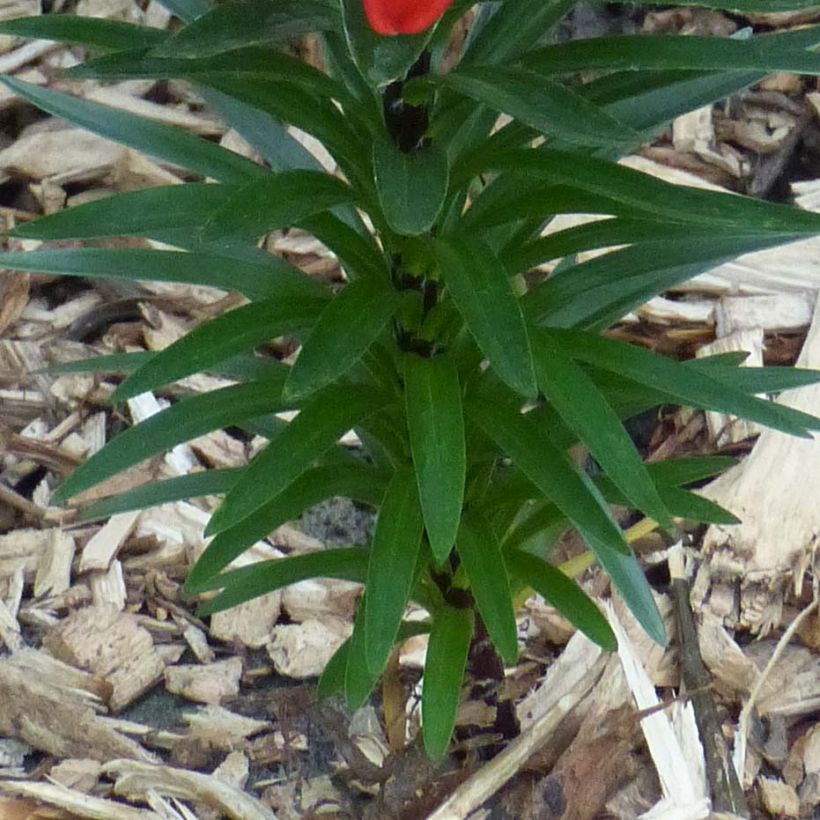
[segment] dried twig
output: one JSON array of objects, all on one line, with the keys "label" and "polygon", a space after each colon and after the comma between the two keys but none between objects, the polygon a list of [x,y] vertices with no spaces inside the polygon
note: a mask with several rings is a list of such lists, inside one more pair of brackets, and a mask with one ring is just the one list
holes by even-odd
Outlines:
[{"label": "dried twig", "polygon": [[685,573],[682,548],[679,543],[669,550],[669,569],[671,577],[671,587],[680,651],[683,682],[689,692],[701,741],[703,745],[707,777],[709,782],[713,810],[720,812],[726,812],[748,817],[749,812],[739,780],[732,764],[710,689],[709,675],[701,657],[696,630],[689,602],[689,586]]},{"label": "dried twig", "polygon": [[778,662],[792,638],[806,618],[813,613],[820,603],[820,598],[816,598],[798,614],[782,635],[770,659],[759,676],[746,702],[742,708],[738,724],[733,753],[734,768],[741,783],[744,775],[749,727],[756,703],[766,681]]}]

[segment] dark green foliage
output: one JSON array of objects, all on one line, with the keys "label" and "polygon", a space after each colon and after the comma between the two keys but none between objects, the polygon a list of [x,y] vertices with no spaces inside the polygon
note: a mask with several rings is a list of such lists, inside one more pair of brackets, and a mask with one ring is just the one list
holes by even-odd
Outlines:
[{"label": "dark green foliage", "polygon": [[[447,74],[440,70],[451,26],[467,3],[455,3],[433,31],[385,39],[368,29],[360,0],[163,0],[181,22],[174,33],[58,14],[0,23],[0,33],[59,40],[89,48],[89,60],[71,71],[74,78],[187,80],[268,162],[259,165],[207,140],[95,103],[6,77],[6,87],[51,114],[187,170],[190,183],[115,195],[21,225],[16,236],[47,241],[148,237],[178,250],[57,248],[3,255],[5,269],[194,283],[240,291],[250,303],[205,323],[160,353],[110,356],[53,369],[128,374],[113,397],[116,403],[148,390],[169,389],[178,400],[165,410],[116,437],[57,488],[56,501],[66,501],[140,461],[215,429],[238,425],[266,436],[269,445],[248,465],[149,484],[79,511],[85,521],[159,503],[214,494],[226,496],[207,527],[213,539],[187,578],[187,593],[217,592],[200,605],[204,616],[309,577],[342,578],[366,584],[351,637],[330,662],[319,685],[323,694],[342,691],[351,707],[367,701],[398,641],[430,631],[422,701],[423,741],[432,758],[447,753],[473,635],[488,635],[504,662],[515,663],[518,651],[514,604],[518,591],[533,588],[595,642],[610,650],[616,644],[608,622],[581,587],[544,558],[564,531],[575,528],[645,630],[660,644],[667,638],[648,583],[609,505],[630,505],[674,536],[678,518],[732,524],[735,516],[686,488],[729,467],[729,459],[696,459],[644,465],[623,421],[649,408],[672,402],[738,415],[797,436],[820,429],[820,421],[758,396],[818,381],[818,371],[740,367],[742,355],[678,362],[601,335],[625,314],[656,294],[727,259],[819,233],[820,216],[782,205],[671,185],[616,163],[678,116],[749,86],[775,71],[820,75],[820,28],[740,39],[624,35],[549,45],[549,31],[574,5],[573,0],[482,3],[461,61]],[[337,494],[378,510],[371,546],[328,550],[231,569],[231,562],[273,529]],[[335,290],[257,246],[263,233],[292,226],[309,231],[337,256],[349,282]],[[282,53],[284,40],[310,31],[323,35],[328,75]],[[529,289],[520,275],[539,263],[624,244],[622,249],[571,265]],[[817,0],[698,0],[697,5],[743,12],[806,8]],[[229,376],[238,384],[187,399],[173,383],[200,370]],[[324,144],[344,176],[331,176],[286,128],[294,125]],[[258,348],[283,335],[303,345],[292,367],[260,354]],[[610,218],[540,236],[554,215],[595,212]],[[589,476],[567,454],[580,443],[594,456],[601,473]],[[368,458],[354,458],[337,442],[351,428],[361,437]],[[430,615],[422,624],[402,620],[410,600]],[[513,118],[493,134],[499,112]],[[275,414],[299,411],[288,424]]]}]

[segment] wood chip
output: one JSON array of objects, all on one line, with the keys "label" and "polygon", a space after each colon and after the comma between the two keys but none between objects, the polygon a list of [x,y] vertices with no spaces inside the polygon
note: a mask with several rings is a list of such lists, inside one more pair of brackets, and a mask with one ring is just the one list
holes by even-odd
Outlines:
[{"label": "wood chip", "polygon": [[140,515],[140,511],[131,511],[112,516],[108,521],[91,539],[83,549],[79,563],[78,572],[82,573],[94,570],[99,571],[107,571],[121,546],[130,533]]},{"label": "wood chip", "polygon": [[266,647],[269,656],[278,673],[293,678],[317,677],[323,670],[332,656],[341,645],[352,633],[352,623],[328,616],[322,620],[309,619],[300,624],[279,625],[273,628],[272,640]]},{"label": "wood chip", "polygon": [[227,749],[236,746],[240,741],[271,728],[270,723],[236,714],[222,707],[209,703],[193,712],[185,712],[184,718],[189,727],[188,739],[198,739],[212,748]]},{"label": "wood chip", "polygon": [[797,818],[800,814],[800,802],[796,790],[782,781],[774,778],[760,777],[757,782],[758,789],[763,807],[769,812],[770,816]]},{"label": "wood chip", "polygon": [[170,797],[202,803],[213,809],[217,809],[233,820],[275,820],[274,813],[255,798],[236,787],[213,776],[175,768],[165,765],[155,765],[127,760],[116,760],[105,766],[105,772],[116,775],[115,793],[133,799],[143,797],[150,789]]},{"label": "wood chip", "polygon": [[70,811],[72,817],[81,817],[93,820],[163,820],[155,811],[132,808],[123,803],[92,796],[65,787],[59,784],[6,781],[0,781],[0,788],[7,793],[33,798],[38,801]]},{"label": "wood chip", "polygon": [[75,552],[75,542],[73,537],[68,533],[59,529],[49,530],[50,536],[45,550],[35,575],[33,592],[36,598],[59,595],[69,589],[71,585],[71,567]]},{"label": "wood chip", "polygon": [[110,687],[105,682],[36,650],[23,649],[0,661],[0,735],[19,738],[37,749],[59,757],[91,758],[101,761],[123,756],[149,761],[153,757],[138,744],[122,735],[94,711],[95,696],[110,694]]},{"label": "wood chip", "polygon": [[88,794],[97,787],[100,777],[102,766],[99,761],[87,758],[69,758],[52,767],[49,773],[49,779],[67,788],[74,789]]},{"label": "wood chip", "polygon": [[242,660],[236,656],[226,660],[200,666],[188,665],[169,666],[165,670],[165,684],[168,691],[198,702],[217,705],[223,700],[237,695],[239,691],[239,683],[242,672]]},{"label": "wood chip", "polygon": [[[761,435],[749,457],[717,479],[701,492],[709,498],[737,515],[742,523],[732,527],[713,525],[707,530],[703,548],[715,573],[724,580],[736,579],[741,587],[741,623],[764,634],[780,622],[784,579],[793,578],[797,590],[811,561],[820,529],[820,507],[817,503],[816,489],[820,484],[820,440],[798,438],[767,429]],[[820,387],[814,385],[782,393],[778,402],[816,416],[820,410]],[[820,311],[816,311],[797,366],[812,367],[820,366]],[[768,514],[777,509],[777,515]]]},{"label": "wood chip", "polygon": [[91,606],[74,612],[44,637],[43,644],[54,656],[65,662],[94,673],[112,686],[108,703],[113,712],[117,712],[139,697],[161,680],[164,670],[164,663],[155,650],[150,633],[138,624],[134,615],[122,612],[111,606]]}]

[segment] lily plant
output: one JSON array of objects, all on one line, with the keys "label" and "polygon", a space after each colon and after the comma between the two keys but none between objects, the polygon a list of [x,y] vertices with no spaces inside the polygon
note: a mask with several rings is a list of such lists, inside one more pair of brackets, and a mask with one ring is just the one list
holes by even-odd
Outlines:
[{"label": "lily plant", "polygon": [[[182,499],[224,495],[206,530],[211,540],[186,580],[205,616],[307,578],[339,578],[364,583],[352,634],[332,659],[319,683],[323,695],[341,691],[352,708],[365,703],[406,637],[429,631],[421,707],[423,743],[434,759],[448,751],[468,662],[490,643],[498,676],[519,657],[515,603],[533,589],[606,650],[616,645],[607,621],[579,584],[550,561],[550,551],[565,532],[574,529],[646,632],[660,644],[667,638],[650,587],[610,506],[630,506],[674,538],[681,521],[730,524],[735,516],[686,488],[725,469],[731,460],[714,456],[645,464],[623,422],[650,408],[673,403],[733,414],[800,437],[820,428],[819,419],[759,397],[819,380],[814,370],[740,367],[744,353],[679,362],[607,334],[615,323],[646,300],[728,259],[820,233],[820,215],[741,196],[672,185],[618,163],[681,115],[752,86],[774,71],[820,75],[820,27],[732,38],[629,35],[555,43],[552,32],[575,5],[568,0],[226,0],[161,0],[179,20],[170,30],[56,13],[0,23],[1,33],[80,45],[87,59],[65,73],[67,80],[185,80],[263,159],[259,163],[191,133],[60,91],[4,76],[6,87],[43,110],[183,170],[185,183],[112,195],[19,225],[11,235],[44,243],[37,250],[4,254],[4,269],[209,285],[243,294],[243,306],[203,323],[163,351],[108,356],[72,365],[72,369],[125,374],[110,400],[116,404],[152,390],[173,398],[168,408],[117,435],[57,488],[53,501],[60,504],[146,459],[213,430],[229,427],[265,437],[269,444],[241,469],[216,469],[147,484],[79,510],[83,521]],[[375,530],[369,546],[328,549],[234,568],[231,562],[274,529],[334,495],[348,497],[377,511]],[[291,226],[313,234],[338,259],[342,274],[336,287],[318,281],[261,246],[260,237]],[[695,0],[695,4],[742,14],[808,8],[817,0]],[[290,56],[282,46],[308,33],[319,36],[324,64],[318,68]],[[195,396],[173,385],[198,371],[228,377],[229,385]],[[282,336],[298,341],[301,350],[292,365],[269,355],[269,344]],[[579,212],[601,218],[556,231],[554,217]],[[307,147],[301,133],[312,136],[334,160],[330,172]],[[456,48],[451,32],[466,13],[470,22],[466,40]],[[585,471],[568,452],[588,452],[597,469]],[[338,442],[351,429],[363,446],[353,453]],[[422,621],[404,620],[410,601],[427,613]],[[110,246],[119,236],[147,240]]]}]

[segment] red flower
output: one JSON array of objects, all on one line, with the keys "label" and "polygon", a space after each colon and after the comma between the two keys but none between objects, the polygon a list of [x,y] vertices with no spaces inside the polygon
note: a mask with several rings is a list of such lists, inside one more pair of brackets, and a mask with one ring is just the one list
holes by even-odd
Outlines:
[{"label": "red flower", "polygon": [[364,0],[364,8],[371,28],[380,35],[417,34],[423,32],[439,20],[454,0]]}]

